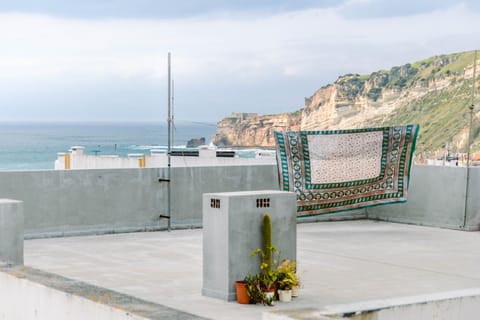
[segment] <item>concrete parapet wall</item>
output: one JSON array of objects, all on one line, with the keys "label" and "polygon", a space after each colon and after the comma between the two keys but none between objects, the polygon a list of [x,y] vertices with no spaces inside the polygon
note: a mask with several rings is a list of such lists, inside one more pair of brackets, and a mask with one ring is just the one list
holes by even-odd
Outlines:
[{"label": "concrete parapet wall", "polygon": [[0,199],[0,264],[15,265],[19,265],[23,264],[24,256],[23,257],[24,241],[24,225],[23,206],[23,202],[21,201],[6,199]]},{"label": "concrete parapet wall", "polygon": [[328,317],[328,319],[381,320],[425,319],[436,319],[440,320],[459,319],[474,319],[478,318],[478,311],[480,307],[480,289],[475,288],[464,290],[444,292],[414,296],[353,303],[352,304],[327,306],[320,314]]},{"label": "concrete parapet wall", "polygon": [[480,308],[480,289],[474,288],[472,289],[444,292],[406,297],[393,298],[389,299],[358,302],[350,304],[326,306],[323,310],[307,309],[301,309],[286,311],[281,310],[272,312],[264,312],[262,320],[311,320],[315,319],[322,320],[347,319],[354,320],[390,320],[423,319],[448,320],[455,319],[477,319]]},{"label": "concrete parapet wall", "polygon": [[163,191],[163,187],[157,182],[158,170],[148,170],[134,169],[130,170],[101,170],[67,171],[0,172],[0,195],[24,200],[25,232],[26,238],[86,234],[106,232],[142,230],[160,226],[158,216],[162,211],[162,203],[166,198]]},{"label": "concrete parapet wall", "polygon": [[[173,218],[172,223],[178,227],[188,227],[190,226],[201,227],[202,223],[202,195],[205,193],[224,192],[247,191],[264,190],[268,189],[278,190],[278,182],[276,166],[261,166],[230,166],[208,167],[192,167],[174,168],[172,175],[172,202]],[[166,208],[167,201],[165,201],[161,204]]]},{"label": "concrete parapet wall", "polygon": [[465,229],[473,231],[477,231],[480,230],[480,198],[478,195],[478,190],[480,190],[480,168],[471,168],[470,173],[469,194],[467,202],[466,223]]},{"label": "concrete parapet wall", "polygon": [[115,320],[146,320],[148,318],[132,315],[123,310],[119,310],[99,304],[84,298],[73,296],[66,292],[61,292],[51,288],[32,282],[24,280],[23,281],[13,276],[0,272],[0,282],[2,290],[0,290],[0,299],[2,302],[0,308],[0,319],[7,319],[38,320],[61,320],[68,319],[73,320],[96,319]]},{"label": "concrete parapet wall", "polygon": [[331,221],[342,221],[346,220],[365,219],[367,218],[366,209],[356,209],[342,212],[330,213],[322,215],[312,216],[303,216],[298,218],[297,221],[299,223],[324,222]]},{"label": "concrete parapet wall", "polygon": [[98,320],[150,320],[171,319],[200,320],[203,319],[194,315],[113,291],[39,270],[27,267],[0,268],[0,319],[11,320],[83,320],[87,319]]},{"label": "concrete parapet wall", "polygon": [[[25,231],[26,238],[31,238],[149,230],[165,229],[167,220],[158,217],[167,214],[167,183],[158,181],[158,177],[167,177],[167,168],[147,168],[145,169],[110,169],[88,170],[0,172],[0,196],[18,199],[24,201]],[[177,228],[200,227],[202,223],[202,194],[208,192],[239,191],[271,189],[278,189],[276,166],[270,165],[257,166],[186,167],[172,168],[172,227]]]},{"label": "concrete parapet wall", "polygon": [[457,167],[423,166],[414,166],[411,175],[408,199],[406,203],[375,207],[367,209],[368,218],[387,221],[464,230],[480,230],[480,198],[474,195],[480,187],[480,168],[470,168],[470,182],[467,209],[465,211],[466,179],[467,168]]},{"label": "concrete parapet wall", "polygon": [[[167,168],[147,168],[143,169],[104,169],[92,170],[0,172],[0,196],[24,201],[25,233],[26,238],[151,230],[166,228],[167,221],[158,217],[167,214],[167,186],[165,182],[158,182],[158,177],[166,177]],[[470,171],[470,195],[468,202],[466,225],[463,229],[465,194],[466,168],[415,166],[412,171],[408,203],[368,208],[368,217],[373,219],[459,229],[479,230],[480,222],[480,197],[473,196],[480,187],[480,169],[474,167]],[[200,227],[202,223],[202,193],[278,189],[278,178],[276,165],[250,165],[244,166],[191,167],[172,168],[172,227],[177,228]],[[298,219],[299,222],[342,220],[366,218],[365,209]]]}]

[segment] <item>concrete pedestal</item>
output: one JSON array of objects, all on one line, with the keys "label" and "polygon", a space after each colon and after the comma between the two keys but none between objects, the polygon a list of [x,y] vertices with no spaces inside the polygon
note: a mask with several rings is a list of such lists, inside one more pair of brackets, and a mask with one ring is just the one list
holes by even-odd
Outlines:
[{"label": "concrete pedestal", "polygon": [[270,190],[258,191],[219,193],[203,194],[203,280],[202,295],[230,301],[236,299],[235,286],[235,280],[243,280],[246,275],[259,273],[260,257],[251,257],[251,252],[258,248],[262,248],[262,223],[264,214],[268,212],[272,221],[272,242],[279,250],[278,260],[287,259],[296,260],[296,209],[295,194],[288,192]]},{"label": "concrete pedestal", "polygon": [[15,265],[19,265],[23,264],[24,232],[23,202],[21,201],[6,199],[0,199],[0,264]]}]

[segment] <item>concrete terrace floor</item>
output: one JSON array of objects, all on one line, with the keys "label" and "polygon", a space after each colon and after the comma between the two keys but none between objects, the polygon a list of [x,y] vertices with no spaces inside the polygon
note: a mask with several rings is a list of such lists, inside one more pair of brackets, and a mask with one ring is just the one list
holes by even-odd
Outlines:
[{"label": "concrete terrace floor", "polygon": [[214,319],[261,319],[263,312],[309,308],[322,308],[327,305],[348,303],[480,287],[480,232],[468,232],[362,220],[353,221],[298,224],[298,267],[303,286],[300,297],[289,303],[278,303],[272,308],[256,305],[242,305],[201,296],[202,278],[202,229],[108,235],[30,240],[25,241],[25,265],[103,287],[197,315]]}]

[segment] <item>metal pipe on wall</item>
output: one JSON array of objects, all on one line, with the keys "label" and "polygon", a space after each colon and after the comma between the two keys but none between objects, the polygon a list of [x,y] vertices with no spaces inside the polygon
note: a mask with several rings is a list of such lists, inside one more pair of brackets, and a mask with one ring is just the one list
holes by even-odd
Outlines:
[{"label": "metal pipe on wall", "polygon": [[471,103],[469,107],[470,117],[468,132],[467,156],[467,166],[466,179],[465,196],[464,215],[463,224],[463,228],[465,228],[467,223],[468,199],[469,193],[470,171],[470,158],[471,154],[472,132],[473,118],[474,108],[475,90],[476,74],[477,54],[477,50],[474,51],[473,72],[472,86]]}]

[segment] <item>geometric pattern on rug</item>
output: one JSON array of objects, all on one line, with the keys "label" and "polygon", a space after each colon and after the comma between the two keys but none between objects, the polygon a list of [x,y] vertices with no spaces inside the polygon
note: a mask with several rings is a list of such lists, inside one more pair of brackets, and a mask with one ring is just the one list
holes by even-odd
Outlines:
[{"label": "geometric pattern on rug", "polygon": [[307,216],[330,213],[367,207],[406,201],[411,167],[419,125],[406,125],[389,127],[340,130],[275,132],[280,189],[284,191],[290,191],[296,193],[297,207],[297,216]]}]

